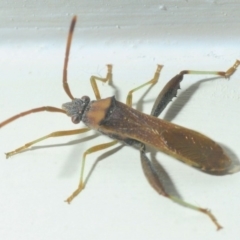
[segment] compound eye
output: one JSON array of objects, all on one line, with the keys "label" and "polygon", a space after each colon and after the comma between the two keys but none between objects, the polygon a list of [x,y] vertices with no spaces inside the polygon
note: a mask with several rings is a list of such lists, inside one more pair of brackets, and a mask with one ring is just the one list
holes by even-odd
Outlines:
[{"label": "compound eye", "polygon": [[81,97],[81,100],[86,103],[87,103],[91,100],[90,99],[88,96],[85,96]]},{"label": "compound eye", "polygon": [[71,117],[71,119],[74,124],[78,124],[81,120],[81,117],[79,115],[75,115]]}]

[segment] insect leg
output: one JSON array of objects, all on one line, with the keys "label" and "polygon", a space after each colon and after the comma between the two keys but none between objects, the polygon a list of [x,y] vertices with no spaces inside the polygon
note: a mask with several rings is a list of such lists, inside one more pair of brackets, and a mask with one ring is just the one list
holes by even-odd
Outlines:
[{"label": "insect leg", "polygon": [[144,87],[149,84],[156,84],[158,81],[160,74],[160,72],[163,67],[163,65],[158,65],[155,73],[153,78],[149,81],[129,91],[128,96],[127,94],[126,104],[131,107],[132,105],[132,93]]},{"label": "insect leg", "polygon": [[83,157],[82,164],[81,168],[80,179],[78,187],[72,194],[72,195],[65,200],[67,203],[71,203],[72,200],[84,189],[85,185],[85,183],[83,179],[85,164],[86,156],[89,154],[105,149],[114,145],[119,142],[116,140],[112,141],[111,142],[98,145],[95,146],[90,148],[84,152]]},{"label": "insect leg", "polygon": [[162,195],[183,206],[200,212],[206,214],[213,222],[216,226],[219,231],[222,227],[218,222],[214,215],[207,209],[201,208],[186,202],[183,200],[175,196],[171,195],[168,194],[164,189],[163,185],[161,184],[160,177],[160,173],[157,172],[157,170],[152,163],[146,156],[144,147],[143,145],[140,151],[141,160],[142,166],[144,173],[150,184],[160,195]]},{"label": "insect leg", "polygon": [[104,83],[108,81],[110,82],[112,79],[112,65],[108,64],[107,67],[107,73],[105,78],[103,78],[95,76],[91,76],[90,80],[95,96],[97,100],[100,100],[101,98],[98,87],[96,81],[97,80],[104,82]]},{"label": "insect leg", "polygon": [[88,131],[92,129],[86,128],[81,128],[83,129],[79,129],[71,130],[61,131],[53,132],[47,135],[30,142],[25,144],[24,146],[18,148],[13,151],[6,153],[6,158],[8,158],[25,150],[34,144],[35,144],[48,138],[54,137],[58,137],[72,135],[83,133]]},{"label": "insect leg", "polygon": [[27,115],[33,113],[45,111],[50,112],[60,112],[65,114],[67,113],[63,110],[62,109],[50,106],[46,106],[42,107],[31,109],[27,111],[20,113],[0,123],[0,128],[1,128],[6,125],[19,118]]},{"label": "insect leg", "polygon": [[173,98],[177,96],[177,92],[180,87],[180,83],[183,79],[184,74],[199,74],[201,75],[206,74],[210,75],[208,74],[216,75],[228,78],[235,72],[240,63],[239,59],[238,61],[237,59],[233,66],[228,69],[228,70],[224,72],[220,71],[206,71],[186,70],[182,71],[174,77],[167,83],[158,96],[153,106],[151,113],[152,116],[158,117],[163,110],[164,110],[167,105]]}]

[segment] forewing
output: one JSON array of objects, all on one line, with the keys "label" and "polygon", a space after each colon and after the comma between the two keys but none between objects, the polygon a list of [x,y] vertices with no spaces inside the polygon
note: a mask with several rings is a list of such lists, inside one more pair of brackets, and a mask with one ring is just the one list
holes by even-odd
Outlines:
[{"label": "forewing", "polygon": [[161,135],[168,149],[168,153],[174,156],[190,165],[200,168],[207,171],[224,171],[230,165],[230,161],[228,157],[224,153],[221,147],[215,142],[209,138],[204,135],[192,130],[188,129],[175,125],[170,129],[169,128],[165,131],[163,131]]}]

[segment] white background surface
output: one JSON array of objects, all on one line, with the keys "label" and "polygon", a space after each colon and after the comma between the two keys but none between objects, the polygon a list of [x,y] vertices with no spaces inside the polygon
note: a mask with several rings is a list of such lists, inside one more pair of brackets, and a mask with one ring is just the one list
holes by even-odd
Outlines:
[{"label": "white background surface", "polygon": [[[74,96],[88,95],[94,97],[89,81],[91,75],[105,76],[106,71],[105,64],[109,63],[113,64],[113,78],[115,90],[106,84],[99,84],[103,98],[115,94],[119,100],[124,101],[128,91],[152,77],[158,63],[164,65],[160,81],[144,99],[140,104],[136,105],[138,99],[145,93],[145,88],[134,95],[134,107],[149,113],[154,100],[160,90],[169,79],[183,69],[214,70],[227,70],[240,56],[239,38],[240,6],[237,0],[225,1],[157,1],[153,0],[131,1],[75,1],[71,0],[65,1],[6,1],[0,0],[0,121],[22,111],[35,107],[46,105],[60,107],[62,103],[69,101],[61,86],[62,70],[67,33],[71,18],[74,14],[78,15],[78,23],[74,36],[69,69],[69,82]],[[99,136],[93,141],[94,132],[78,136],[50,139],[37,145],[42,146],[5,160],[4,153],[52,131],[72,129],[78,127],[72,125],[70,119],[61,114],[39,113],[14,122],[0,130],[0,239],[7,239],[180,239],[236,239],[240,237],[239,223],[240,175],[212,176],[193,169],[161,153],[157,153],[156,157],[169,174],[182,197],[187,201],[202,207],[209,207],[224,227],[222,231],[216,232],[215,227],[206,216],[179,206],[160,196],[154,192],[145,179],[141,169],[138,152],[130,147],[124,147],[114,154],[105,156],[104,151],[88,156],[86,173],[97,158],[103,154],[104,160],[100,162],[94,171],[84,192],[69,205],[63,202],[75,189],[78,183],[82,153],[89,147],[109,140],[105,137]],[[181,85],[179,96],[161,116],[176,123],[202,132],[221,144],[232,160],[237,161],[240,155],[239,140],[240,122],[240,71],[238,70],[229,81],[222,79],[213,80],[210,76],[187,76]]]}]

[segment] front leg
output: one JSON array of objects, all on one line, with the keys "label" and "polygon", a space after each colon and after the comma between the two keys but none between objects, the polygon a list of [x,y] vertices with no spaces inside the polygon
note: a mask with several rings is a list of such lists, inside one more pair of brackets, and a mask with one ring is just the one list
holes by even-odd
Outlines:
[{"label": "front leg", "polygon": [[92,129],[86,128],[83,128],[79,129],[69,130],[53,132],[40,138],[39,138],[27,143],[24,145],[18,148],[13,151],[6,153],[6,158],[8,158],[25,150],[32,146],[32,145],[49,138],[56,137],[66,136],[80,134],[88,131]]},{"label": "front leg", "polygon": [[104,82],[104,83],[108,81],[109,82],[113,81],[112,80],[112,65],[108,64],[107,67],[107,73],[105,78],[103,78],[95,76],[91,76],[90,79],[91,85],[93,89],[96,99],[99,100],[101,99],[100,93],[97,85],[96,80]]}]

